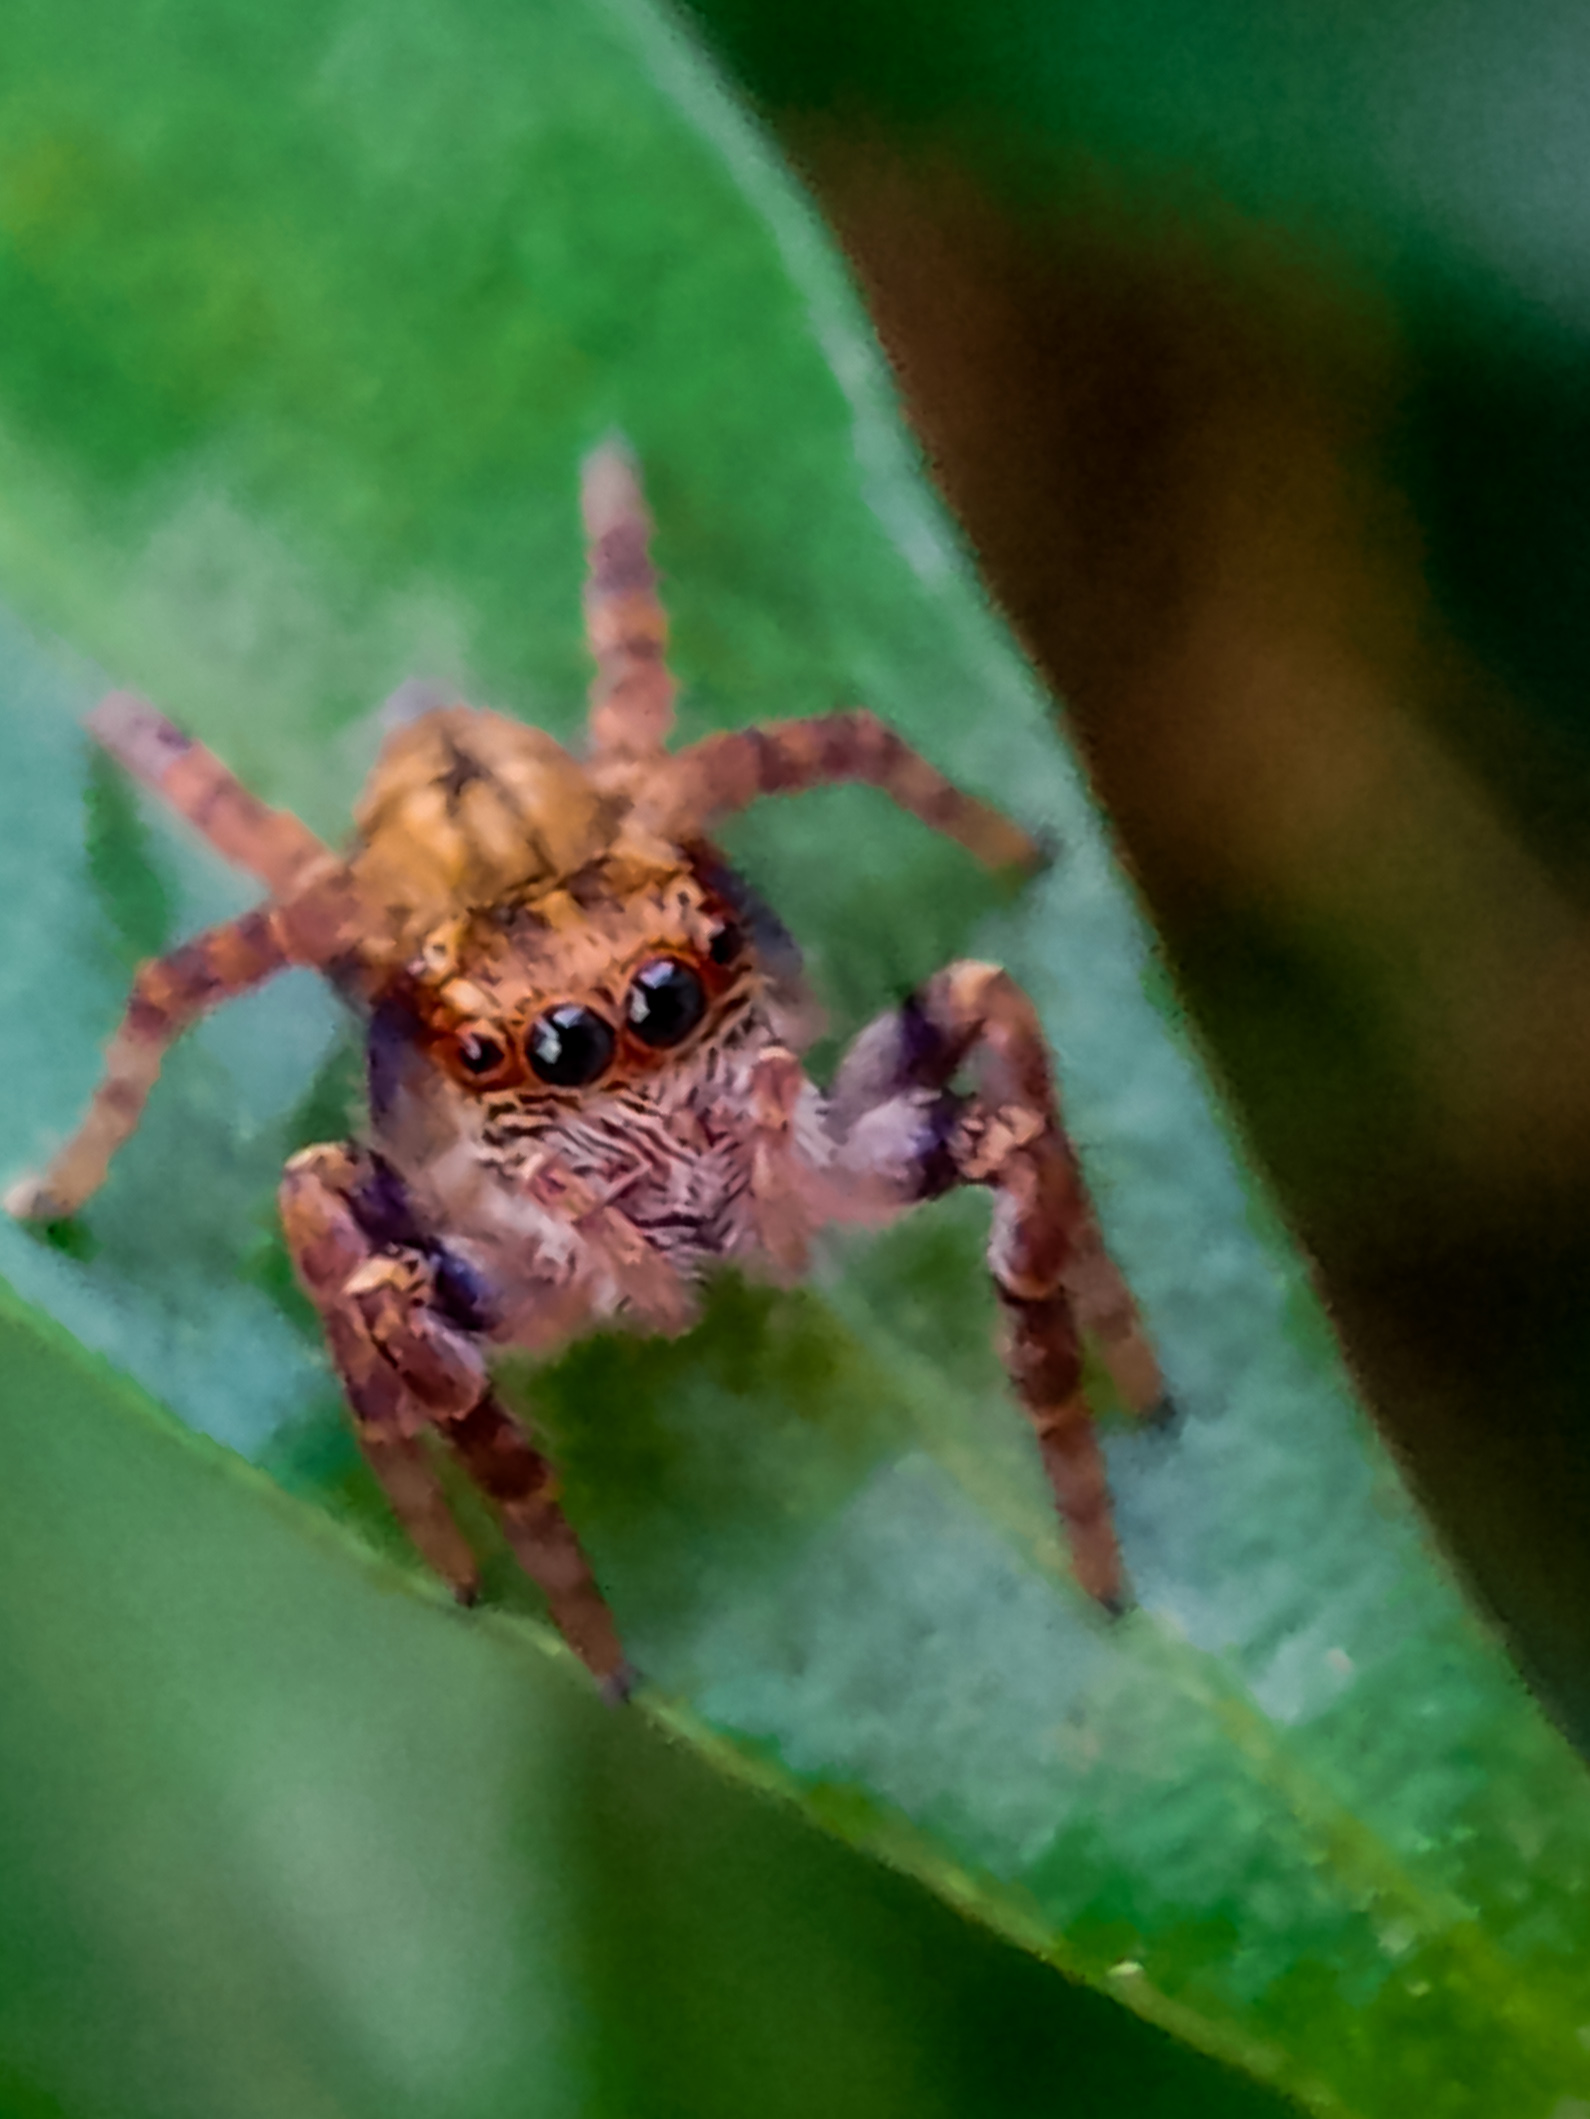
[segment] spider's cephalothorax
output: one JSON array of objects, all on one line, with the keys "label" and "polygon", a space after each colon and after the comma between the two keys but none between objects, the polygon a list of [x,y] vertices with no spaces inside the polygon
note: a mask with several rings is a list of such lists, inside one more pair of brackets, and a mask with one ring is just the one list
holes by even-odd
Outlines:
[{"label": "spider's cephalothorax", "polygon": [[1163,1385],[1129,1293],[1106,1253],[1058,1114],[1045,1045],[1030,1001],[996,966],[953,964],[857,1037],[825,1094],[806,1077],[798,1055],[813,1017],[793,943],[711,845],[713,822],[762,796],[863,779],[997,867],[1033,865],[1033,844],[1001,815],[951,786],[884,725],[860,710],[725,734],[668,752],[673,700],[643,504],[629,458],[608,446],[586,465],[587,619],[597,666],[586,754],[577,759],[539,730],[466,706],[430,706],[390,733],[357,811],[356,843],[340,858],[290,815],[265,808],[213,756],[140,700],[114,693],[90,719],[99,741],[270,889],[267,904],[142,967],[86,1119],[40,1175],[12,1187],[12,1212],[54,1218],[80,1208],[137,1122],[166,1045],[201,1013],[293,963],[319,968],[367,1019],[370,1126],[360,1141],[306,1149],[287,1166],[280,1198],[298,1277],[319,1310],[363,1450],[421,1551],[463,1597],[474,1595],[475,1560],[447,1507],[427,1445],[439,1436],[485,1491],[566,1638],[612,1694],[631,1681],[611,1616],[557,1498],[552,1470],[492,1391],[492,1348],[551,1349],[602,1321],[673,1333],[690,1323],[702,1271],[727,1258],[790,1277],[802,1271],[812,1231],[832,1219],[881,1220],[961,1183],[994,1192],[989,1261],[1004,1312],[1010,1378],[1036,1432],[1083,1585],[1112,1608],[1125,1594],[1101,1461],[1081,1386],[1081,1335],[1088,1332],[1131,1409],[1154,1410]]}]

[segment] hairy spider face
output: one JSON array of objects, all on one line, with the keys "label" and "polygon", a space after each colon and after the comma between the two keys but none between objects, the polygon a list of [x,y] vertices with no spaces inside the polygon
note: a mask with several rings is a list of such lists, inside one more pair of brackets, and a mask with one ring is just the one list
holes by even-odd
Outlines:
[{"label": "hairy spider face", "polygon": [[759,984],[756,962],[735,915],[684,854],[653,867],[619,851],[545,890],[445,924],[428,937],[412,970],[409,997],[423,1049],[459,1089],[473,1094],[513,1091],[517,1098],[568,1100],[645,1080],[677,1063],[733,1023],[749,1007]]}]

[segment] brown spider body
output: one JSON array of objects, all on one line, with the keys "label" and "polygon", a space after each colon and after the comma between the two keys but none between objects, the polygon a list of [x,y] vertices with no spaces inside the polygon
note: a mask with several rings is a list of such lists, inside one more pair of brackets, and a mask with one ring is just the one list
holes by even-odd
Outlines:
[{"label": "brown spider body", "polygon": [[996,966],[954,964],[856,1039],[825,1094],[797,1058],[812,1016],[791,943],[713,849],[711,822],[759,797],[847,779],[868,780],[994,865],[1033,865],[1032,843],[996,812],[952,787],[870,714],[849,712],[717,737],[668,753],[673,696],[639,490],[626,457],[607,448],[587,465],[588,625],[598,666],[588,755],[578,760],[541,731],[462,705],[429,710],[390,734],[356,812],[357,841],[340,859],[293,818],[260,805],[213,757],[140,701],[112,694],[91,721],[101,741],[272,892],[270,903],[142,968],[86,1120],[39,1177],[12,1188],[12,1212],[59,1216],[83,1204],[138,1117],[167,1043],[201,1012],[292,963],[314,964],[363,1010],[368,1023],[369,1131],[361,1142],[307,1149],[289,1164],[280,1194],[288,1249],[323,1322],[365,1452],[419,1548],[463,1597],[474,1594],[475,1560],[447,1509],[425,1442],[439,1434],[494,1502],[519,1560],[543,1586],[563,1634],[611,1691],[629,1683],[616,1632],[541,1457],[492,1393],[488,1361],[496,1346],[548,1351],[600,1323],[677,1333],[691,1322],[700,1277],[722,1261],[798,1276],[814,1230],[832,1219],[882,1220],[959,1183],[987,1185],[996,1196],[989,1262],[1006,1313],[1011,1380],[1034,1426],[1085,1588],[1113,1607],[1124,1592],[1102,1467],[1080,1383],[1080,1334],[1088,1330],[1132,1409],[1157,1407],[1163,1386],[1129,1294],[1104,1249],[1056,1109],[1046,1050],[1029,1001]]}]

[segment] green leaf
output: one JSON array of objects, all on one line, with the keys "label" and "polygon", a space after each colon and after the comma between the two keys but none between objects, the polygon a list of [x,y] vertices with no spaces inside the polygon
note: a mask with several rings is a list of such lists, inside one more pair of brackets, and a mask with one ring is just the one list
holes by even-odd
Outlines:
[{"label": "green leaf", "polygon": [[[757,813],[733,850],[804,941],[841,1035],[952,953],[997,954],[1029,984],[1054,1040],[1070,1113],[1114,1247],[1142,1295],[1184,1416],[1171,1434],[1112,1433],[1111,1466],[1141,1613],[1110,1629],[1065,1578],[1040,1468],[999,1380],[976,1200],[946,1202],[871,1244],[835,1247],[812,1289],[780,1298],[728,1285],[691,1341],[577,1348],[536,1393],[600,1573],[672,1727],[725,1770],[787,1789],[837,1833],[916,1873],[995,1930],[1325,2113],[1566,2118],[1590,2091],[1582,1975],[1590,1812],[1581,1773],[1457,1597],[1356,1407],[1304,1275],[1207,1089],[1077,770],[917,473],[850,291],[798,196],[677,32],[639,5],[149,3],[105,43],[81,3],[11,25],[0,108],[0,578],[15,607],[0,636],[8,699],[0,796],[5,1165],[33,1162],[80,1110],[125,983],[126,950],[243,901],[165,821],[107,800],[75,721],[106,676],[147,688],[267,795],[335,832],[374,746],[373,705],[416,671],[568,733],[583,689],[573,480],[581,449],[621,424],[647,465],[690,731],[865,698],[948,770],[1059,838],[1057,866],[1011,907],[951,849],[857,791]],[[90,1216],[90,1257],[0,1229],[0,1271],[198,1427],[375,1526],[271,1232],[273,1174],[290,1146],[343,1122],[351,1070],[330,1003],[308,980],[285,980],[193,1037]],[[397,1737],[437,1788],[473,1749],[467,1685],[432,1670],[411,1613],[383,1652],[384,1685],[347,1687],[328,1649],[324,1693],[356,1725],[405,1687],[458,1699],[451,1752],[424,1711]],[[357,1939],[339,1938],[320,1981],[293,1947],[295,2110],[344,2095],[324,2011]],[[307,1769],[230,1679],[238,1754],[266,1783]],[[272,1857],[307,1876],[330,1838],[309,1800],[278,1812]],[[90,1458],[88,1428],[29,1519],[64,1509]],[[557,1777],[529,1708],[504,1739]],[[409,2067],[385,2013],[360,2064]],[[203,1501],[239,1544],[247,1511],[216,1482]],[[170,1454],[127,1503],[186,1521],[154,1492]],[[274,1639],[264,1597],[247,1628],[252,1654]],[[236,1639],[188,1666],[201,1690]],[[388,1950],[404,1913],[373,1916]],[[527,1893],[552,1839],[521,1864]]]}]

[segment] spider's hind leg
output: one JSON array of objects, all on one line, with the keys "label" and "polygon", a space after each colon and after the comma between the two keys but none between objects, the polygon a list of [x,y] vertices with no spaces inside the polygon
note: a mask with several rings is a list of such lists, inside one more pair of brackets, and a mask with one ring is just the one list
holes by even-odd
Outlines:
[{"label": "spider's hind leg", "polygon": [[611,1696],[622,1697],[631,1681],[613,1621],[571,1525],[558,1505],[553,1470],[494,1397],[487,1371],[483,1336],[489,1325],[479,1294],[461,1263],[418,1227],[401,1182],[383,1162],[355,1147],[327,1145],[304,1150],[287,1165],[280,1193],[284,1228],[296,1272],[319,1312],[365,1456],[418,1549],[461,1599],[471,1602],[478,1585],[475,1559],[446,1502],[422,1438],[429,1428],[450,1448],[496,1509],[516,1559],[545,1592],[554,1624]]},{"label": "spider's hind leg", "polygon": [[[1044,1038],[1030,1000],[1007,974],[993,965],[963,962],[939,972],[898,1010],[863,1030],[841,1063],[829,1103],[840,1168],[858,1185],[882,1186],[903,1206],[967,1183],[988,1186],[996,1194],[988,1260],[1007,1323],[1005,1357],[1014,1391],[1034,1428],[1082,1587],[1109,1609],[1123,1608],[1125,1585],[1102,1459],[1082,1385],[1082,1334],[1089,1333],[1129,1409],[1141,1414],[1156,1410],[1165,1398],[1159,1366],[1123,1278],[1107,1253],[1070,1144],[1061,1126]],[[962,1096],[950,1084],[964,1064],[972,1069],[976,1092]]]}]

